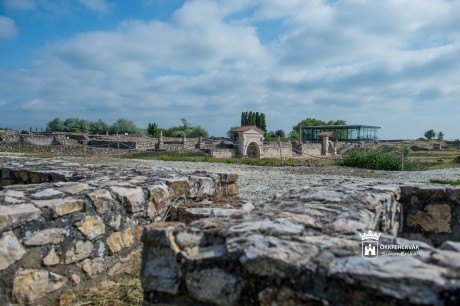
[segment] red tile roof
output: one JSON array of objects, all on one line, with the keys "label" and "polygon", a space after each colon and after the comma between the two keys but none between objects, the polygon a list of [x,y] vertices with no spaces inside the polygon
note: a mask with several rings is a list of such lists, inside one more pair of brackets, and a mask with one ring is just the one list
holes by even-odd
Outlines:
[{"label": "red tile roof", "polygon": [[242,126],[236,129],[233,129],[232,132],[235,133],[243,132],[247,131],[251,129],[255,129],[263,133],[263,131],[261,129],[256,126]]}]

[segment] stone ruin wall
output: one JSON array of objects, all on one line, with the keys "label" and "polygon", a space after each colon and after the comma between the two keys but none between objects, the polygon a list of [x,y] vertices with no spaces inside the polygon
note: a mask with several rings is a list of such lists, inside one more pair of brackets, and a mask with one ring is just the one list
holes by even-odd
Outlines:
[{"label": "stone ruin wall", "polygon": [[[315,305],[435,305],[444,306],[460,304],[460,244],[457,230],[459,225],[460,188],[417,185],[409,186],[383,185],[379,183],[362,183],[349,180],[326,180],[322,183],[283,194],[270,201],[226,213],[205,214],[199,210],[188,209],[189,215],[182,222],[153,224],[145,228],[142,238],[144,244],[141,277],[145,293],[144,305]],[[359,234],[373,230],[381,233],[379,244],[388,247],[417,246],[417,256],[404,255],[404,251],[392,251],[394,256],[388,256],[379,248],[379,258],[372,260],[362,258],[362,246]],[[398,234],[404,236],[423,238],[417,241],[398,238]],[[440,233],[444,238],[452,241],[438,239]]]},{"label": "stone ruin wall", "polygon": [[[184,143],[182,138],[163,137],[163,142],[160,148],[158,145],[158,137],[145,137],[137,135],[93,135],[56,132],[50,133],[33,133],[25,132],[19,135],[18,131],[0,131],[0,149],[4,151],[16,151],[21,147],[28,150],[37,152],[62,153],[72,155],[97,154],[111,155],[116,153],[112,152],[119,149],[123,152],[128,150],[151,151],[159,150],[169,152],[177,152],[181,153],[186,152],[204,152],[210,154],[212,157],[221,158],[238,157],[237,147],[229,147],[228,141],[222,144],[222,140],[218,140],[209,138],[202,140],[201,144],[199,138],[186,138]],[[301,145],[289,142],[281,142],[283,158],[288,158],[296,156],[308,157],[321,155],[321,143],[304,143]],[[280,158],[279,145],[277,141],[264,142],[264,158]],[[341,154],[360,145],[359,143],[354,143],[338,142],[338,153]],[[21,145],[17,144],[21,138]]]},{"label": "stone ruin wall", "polygon": [[80,294],[111,281],[120,281],[127,275],[139,275],[141,256],[140,236],[144,226],[165,218],[167,214],[178,213],[170,204],[184,206],[205,203],[228,203],[234,201],[238,190],[236,186],[237,176],[225,173],[215,174],[200,172],[184,172],[162,169],[122,169],[115,167],[69,163],[57,160],[0,157],[1,188],[0,193],[0,304],[36,305],[69,304]]},{"label": "stone ruin wall", "polygon": [[280,144],[281,146],[281,154],[283,158],[291,158],[293,155],[292,144],[289,142],[281,142],[281,143],[271,141],[273,142],[264,142],[263,151],[264,149],[264,158],[280,158]]},{"label": "stone ruin wall", "polygon": [[[158,168],[135,169],[96,165],[84,165],[55,160],[0,157],[1,168],[0,217],[0,304],[47,305],[56,302],[69,305],[78,294],[112,281],[122,281],[124,276],[141,274],[146,299],[144,305],[309,305],[458,305],[460,301],[460,210],[460,188],[418,184],[398,186],[348,180],[325,180],[319,184],[288,192],[266,202],[238,204],[233,202],[237,196],[236,175],[184,172]],[[417,244],[421,247],[418,256],[381,257],[373,261],[361,258],[361,241],[358,234],[370,229],[381,232],[380,244]],[[172,222],[160,222],[167,212]],[[141,239],[144,245],[140,267]],[[180,203],[168,209],[171,202]]]}]

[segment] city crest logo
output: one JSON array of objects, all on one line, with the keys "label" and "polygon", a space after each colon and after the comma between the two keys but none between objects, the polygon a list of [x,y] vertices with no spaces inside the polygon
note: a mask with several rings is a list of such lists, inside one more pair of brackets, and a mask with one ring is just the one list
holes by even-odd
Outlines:
[{"label": "city crest logo", "polygon": [[369,260],[376,259],[378,256],[378,251],[379,245],[378,241],[380,237],[381,233],[374,232],[371,230],[367,231],[369,232],[359,233],[359,234],[362,240],[362,257]]}]

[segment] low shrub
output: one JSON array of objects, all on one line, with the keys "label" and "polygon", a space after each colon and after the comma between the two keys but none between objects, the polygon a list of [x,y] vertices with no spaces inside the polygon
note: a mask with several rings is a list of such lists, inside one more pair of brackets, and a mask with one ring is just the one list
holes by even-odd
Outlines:
[{"label": "low shrub", "polygon": [[[339,165],[351,167],[379,170],[396,171],[401,171],[402,169],[401,157],[396,154],[392,153],[387,153],[369,150],[360,149],[352,151],[345,155],[344,155],[343,159],[339,161]],[[408,171],[412,171],[421,170],[420,162],[414,160],[410,160],[405,158],[404,163],[404,170]]]},{"label": "low shrub", "polygon": [[458,180],[446,180],[436,179],[432,179],[428,182],[438,184],[456,185],[460,185],[460,179]]}]

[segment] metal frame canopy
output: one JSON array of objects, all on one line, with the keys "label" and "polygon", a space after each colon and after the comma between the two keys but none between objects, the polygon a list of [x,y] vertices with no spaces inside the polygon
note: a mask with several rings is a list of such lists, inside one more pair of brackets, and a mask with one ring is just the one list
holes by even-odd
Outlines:
[{"label": "metal frame canopy", "polygon": [[342,141],[367,141],[365,140],[374,141],[379,139],[377,131],[381,128],[377,126],[357,125],[326,125],[324,126],[301,126],[301,141],[320,141],[318,135],[323,132],[328,131],[334,132],[337,136],[337,140]]}]

